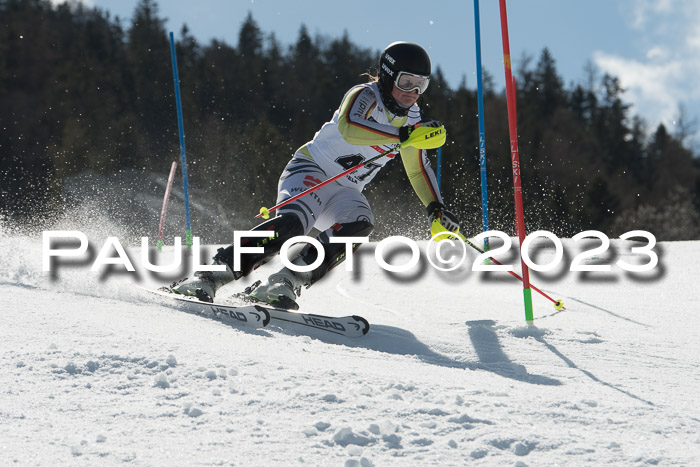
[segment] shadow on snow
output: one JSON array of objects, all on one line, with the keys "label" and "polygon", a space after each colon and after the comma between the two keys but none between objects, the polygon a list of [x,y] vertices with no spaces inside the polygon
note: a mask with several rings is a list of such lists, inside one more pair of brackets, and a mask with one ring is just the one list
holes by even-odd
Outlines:
[{"label": "shadow on snow", "polygon": [[532,384],[557,386],[562,384],[558,380],[544,376],[530,374],[524,366],[511,361],[503,351],[499,343],[498,338],[492,326],[485,325],[486,322],[471,322],[476,324],[469,329],[469,335],[479,358],[477,362],[458,360],[434,351],[420,341],[411,333],[403,329],[391,326],[381,325],[372,325],[369,333],[362,338],[352,339],[336,336],[320,331],[304,329],[303,331],[297,327],[289,326],[280,329],[283,333],[293,335],[308,335],[328,343],[343,345],[348,347],[361,348],[401,356],[414,356],[424,363],[449,368],[488,371],[509,379]]}]

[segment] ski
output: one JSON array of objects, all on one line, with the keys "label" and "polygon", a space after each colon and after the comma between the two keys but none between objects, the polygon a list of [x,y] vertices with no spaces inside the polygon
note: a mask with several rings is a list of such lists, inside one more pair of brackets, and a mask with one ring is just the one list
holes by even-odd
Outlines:
[{"label": "ski", "polygon": [[[280,309],[255,303],[246,302],[242,304],[228,303],[213,303],[201,301],[193,297],[184,296],[163,290],[154,290],[141,287],[141,289],[157,295],[167,299],[170,305],[177,309],[206,317],[217,319],[228,324],[242,325],[247,327],[258,328],[266,327],[271,321],[280,327],[284,328],[286,324],[293,324],[351,338],[364,336],[369,332],[370,324],[366,319],[356,315],[337,317]],[[242,299],[233,295],[229,300],[236,301]]]},{"label": "ski", "polygon": [[[269,312],[274,324],[284,328],[284,323],[289,323],[347,337],[360,337],[365,335],[369,332],[370,326],[369,322],[363,317],[356,315],[351,315],[340,317],[336,317],[302,312],[295,310],[288,310],[269,306],[264,304],[260,304]],[[258,302],[253,299],[245,292],[243,293],[234,293],[226,298],[231,304],[238,303],[249,303],[258,304]]]},{"label": "ski", "polygon": [[269,324],[271,316],[268,308],[256,304],[252,304],[240,306],[212,303],[201,301],[193,297],[188,297],[165,291],[160,290],[142,289],[168,299],[170,305],[176,309],[210,318],[218,319],[226,324],[232,324],[255,328],[263,328]]},{"label": "ski", "polygon": [[265,307],[269,312],[274,324],[287,323],[291,323],[347,337],[361,337],[368,333],[370,326],[369,322],[365,319],[359,316],[355,315],[340,317],[335,317],[291,311]]}]

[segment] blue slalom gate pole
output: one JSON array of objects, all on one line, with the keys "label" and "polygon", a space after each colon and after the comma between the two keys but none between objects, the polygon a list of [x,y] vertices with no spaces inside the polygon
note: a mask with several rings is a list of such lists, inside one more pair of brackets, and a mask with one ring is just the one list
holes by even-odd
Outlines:
[{"label": "blue slalom gate pole", "polygon": [[441,181],[442,175],[441,177],[442,169],[442,149],[441,147],[437,149],[437,175],[436,173],[437,179],[438,189],[441,190]]},{"label": "blue slalom gate pole", "polygon": [[191,247],[193,243],[190,216],[187,169],[185,140],[181,101],[179,80],[176,53],[173,32],[169,33],[175,93],[180,146],[184,196],[186,223],[186,246]]},{"label": "blue slalom gate pole", "polygon": [[[484,113],[483,94],[482,70],[481,55],[480,32],[479,7],[479,0],[474,0],[475,33],[476,39],[476,57],[478,110],[479,124],[479,142],[480,164],[481,181],[482,211],[483,231],[489,231],[488,210],[487,179],[486,157],[485,142],[485,132]],[[489,247],[488,238],[484,238],[484,250],[489,252]]]}]

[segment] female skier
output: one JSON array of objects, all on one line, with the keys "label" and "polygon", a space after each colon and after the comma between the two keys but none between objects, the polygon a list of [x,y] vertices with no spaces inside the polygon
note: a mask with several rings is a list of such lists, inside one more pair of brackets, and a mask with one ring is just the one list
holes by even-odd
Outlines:
[{"label": "female skier", "polygon": [[[251,299],[287,309],[299,309],[296,301],[302,286],[309,287],[345,259],[345,243],[330,243],[331,237],[367,237],[373,229],[374,215],[361,189],[399,152],[410,183],[427,210],[431,222],[437,219],[446,230],[457,231],[459,227],[456,217],[444,207],[435,176],[424,150],[405,144],[414,130],[422,125],[444,130],[442,124],[436,121],[422,121],[417,99],[428,87],[431,71],[430,59],[425,50],[417,44],[406,42],[393,42],[380,55],[378,77],[370,77],[370,82],[355,86],[346,93],[331,120],[324,124],[311,141],[297,150],[281,175],[278,186],[278,203],[386,151],[395,150],[334,182],[280,208],[277,216],[255,227],[254,231],[275,231],[275,237],[243,237],[240,246],[265,248],[263,253],[240,253],[240,268],[234,271],[234,245],[219,250],[213,260],[221,271],[201,271],[173,286],[171,291],[212,302],[218,287],[247,275],[278,253],[285,241],[296,236],[307,235],[314,227],[321,232],[316,238],[322,245],[325,255],[321,265],[309,272],[296,272],[286,267],[271,275],[263,285],[258,281],[245,291]],[[318,257],[317,249],[309,244],[291,262],[298,266],[312,265]]]}]

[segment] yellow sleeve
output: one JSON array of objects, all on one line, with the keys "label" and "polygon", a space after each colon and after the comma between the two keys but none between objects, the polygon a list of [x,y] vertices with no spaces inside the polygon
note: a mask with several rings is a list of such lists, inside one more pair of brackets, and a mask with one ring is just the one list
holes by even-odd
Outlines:
[{"label": "yellow sleeve", "polygon": [[405,118],[395,122],[397,126],[378,123],[369,118],[377,103],[377,98],[374,92],[368,87],[358,86],[348,92],[343,101],[339,110],[338,129],[344,140],[351,144],[364,146],[394,144],[399,142],[399,127],[405,123]]},{"label": "yellow sleeve", "polygon": [[435,202],[443,203],[437,184],[437,179],[428,159],[426,151],[409,146],[400,150],[402,161],[410,183],[423,204],[427,207],[430,203]]}]

